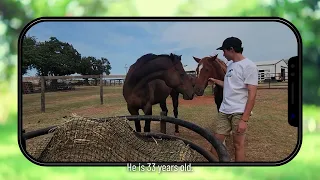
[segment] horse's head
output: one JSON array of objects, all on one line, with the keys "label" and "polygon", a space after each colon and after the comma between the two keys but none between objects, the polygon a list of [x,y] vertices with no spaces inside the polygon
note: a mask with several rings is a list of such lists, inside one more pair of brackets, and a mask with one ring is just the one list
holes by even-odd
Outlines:
[{"label": "horse's head", "polygon": [[196,95],[201,96],[204,94],[204,91],[208,84],[208,80],[209,78],[213,78],[221,80],[223,80],[224,76],[224,70],[225,68],[223,64],[222,63],[224,62],[218,62],[221,61],[217,58],[218,54],[214,56],[205,57],[201,59],[196,57],[193,57],[194,59],[198,64],[196,71],[197,75],[195,82],[194,90]]},{"label": "horse's head", "polygon": [[191,80],[190,82],[190,77],[185,71],[182,64],[181,59],[181,55],[176,55],[171,53],[169,56],[173,64],[172,68],[169,68],[164,75],[164,78],[167,85],[172,88],[176,89],[179,93],[183,94],[183,99],[188,100],[194,99],[193,98],[194,94],[194,90],[193,85]]},{"label": "horse's head", "polygon": [[190,81],[191,81],[193,88],[195,85],[196,81],[196,77],[192,76],[194,75],[190,75],[188,76],[189,80]]}]

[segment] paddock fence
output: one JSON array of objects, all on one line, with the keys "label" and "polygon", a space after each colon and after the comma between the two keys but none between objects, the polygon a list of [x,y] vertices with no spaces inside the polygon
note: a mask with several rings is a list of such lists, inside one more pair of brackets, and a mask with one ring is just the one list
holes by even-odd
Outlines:
[{"label": "paddock fence", "polygon": [[273,73],[259,72],[258,77],[258,88],[261,89],[287,89],[288,87],[288,74],[287,72],[283,73]]},{"label": "paddock fence", "polygon": [[[41,93],[41,112],[45,112],[45,107],[46,103],[45,93],[56,92],[61,92],[72,91],[70,92],[89,91],[90,87],[96,87],[95,90],[91,89],[92,93],[96,93],[100,94],[100,104],[104,104],[104,95],[103,97],[104,88],[110,86],[122,88],[123,83],[126,75],[82,75],[80,76],[47,76],[27,77],[23,77],[22,87],[21,89],[23,94]],[[288,88],[288,76],[282,76],[278,73],[259,73],[259,89],[277,89],[281,88],[283,89]],[[101,87],[98,90],[97,86]],[[212,87],[212,93],[213,91],[213,86]],[[77,93],[81,96],[81,94]]]},{"label": "paddock fence", "polygon": [[100,104],[104,104],[103,87],[106,86],[118,86],[122,87],[126,75],[83,75],[81,76],[49,76],[27,77],[23,77],[22,87],[21,89],[23,94],[41,93],[41,112],[45,112],[46,99],[45,96],[46,93],[54,92],[79,91],[88,91],[88,87],[93,87],[100,86],[99,91],[94,93],[100,93]]}]

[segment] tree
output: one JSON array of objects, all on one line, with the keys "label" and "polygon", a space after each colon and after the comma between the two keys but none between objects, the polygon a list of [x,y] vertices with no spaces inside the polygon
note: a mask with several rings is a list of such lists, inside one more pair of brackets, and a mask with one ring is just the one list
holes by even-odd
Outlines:
[{"label": "tree", "polygon": [[303,45],[303,73],[302,77],[303,87],[303,104],[311,104],[320,105],[320,81],[316,80],[320,78],[320,51],[318,47],[320,43],[320,38],[319,34],[320,30],[320,21],[317,13],[319,13],[319,5],[318,7],[319,0],[295,1],[294,2],[287,0],[275,0],[275,2],[269,5],[262,5],[263,8],[259,8],[253,7],[244,11],[240,13],[241,16],[258,15],[264,14],[268,16],[274,16],[283,17],[288,20],[297,27],[302,37]]},{"label": "tree", "polygon": [[61,76],[73,74],[76,72],[76,64],[80,62],[81,58],[81,55],[71,44],[59,41],[56,37],[50,37],[50,41],[39,42],[36,48],[37,50],[37,55],[33,63],[35,68],[37,69],[38,75],[43,76]]},{"label": "tree", "polygon": [[318,47],[320,42],[320,38],[319,34],[320,30],[320,23],[319,19],[316,14],[316,10],[320,11],[318,6],[319,0],[299,1],[294,2],[290,2],[287,0],[280,1],[276,0],[276,2],[267,8],[271,13],[272,16],[284,16],[287,14],[294,14],[296,15],[289,20],[296,26],[300,33],[302,37],[303,45],[303,73],[302,77],[303,87],[303,104],[311,104],[320,105],[320,82],[316,79],[320,78],[319,67],[320,69],[320,52]]},{"label": "tree", "polygon": [[[95,59],[92,63],[93,74],[95,75],[99,75],[105,73],[107,74],[105,75],[109,75],[110,74],[110,70],[111,68],[110,63],[107,59],[102,57],[101,59]],[[95,85],[97,85],[97,80],[95,77]]]},{"label": "tree", "polygon": [[36,57],[36,44],[37,42],[35,37],[28,36],[24,36],[22,46],[22,56],[21,69],[22,75],[26,74],[27,70],[30,70],[32,67],[34,58]]},{"label": "tree", "polygon": [[94,60],[92,65],[93,67],[93,74],[95,74],[96,75],[106,73],[104,74],[109,75],[110,73],[111,67],[110,63],[107,58],[101,57],[101,59],[96,59]]},{"label": "tree", "polygon": [[[93,70],[92,69],[92,63],[95,59],[95,57],[89,56],[87,57],[82,57],[80,62],[77,67],[77,73],[81,74],[82,75],[92,75]],[[89,85],[88,78],[85,78],[85,85]]]},{"label": "tree", "polygon": [[[111,67],[110,63],[107,58],[102,57],[101,59],[98,59],[92,56],[87,56],[89,57],[82,57],[77,69],[77,73],[81,74],[82,75],[99,75],[104,73],[107,75],[111,74],[110,73]],[[89,85],[87,77],[85,80],[85,84]],[[97,84],[97,79],[95,79],[95,84]]]}]

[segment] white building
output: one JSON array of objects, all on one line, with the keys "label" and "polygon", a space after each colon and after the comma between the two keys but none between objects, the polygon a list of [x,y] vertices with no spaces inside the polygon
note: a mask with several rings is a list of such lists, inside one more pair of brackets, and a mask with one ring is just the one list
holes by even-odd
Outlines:
[{"label": "white building", "polygon": [[[288,76],[288,64],[287,64],[285,59],[283,59],[281,60],[261,61],[255,62],[259,71],[259,81],[261,82],[265,80],[270,80],[268,79],[280,81],[283,80],[287,80]],[[196,74],[195,69],[196,71],[196,66],[194,67],[193,65],[192,67],[185,65],[184,68],[187,73],[187,74],[191,74],[195,75]]]},{"label": "white building", "polygon": [[264,61],[261,61],[255,62],[259,70],[259,81],[263,81],[266,79],[276,80],[279,81],[283,80],[287,80],[288,74],[288,66],[284,59],[280,60]]},{"label": "white building", "polygon": [[191,67],[187,65],[185,65],[184,67],[184,71],[185,70],[187,74],[196,76],[196,70],[197,66],[194,67],[194,66]]}]

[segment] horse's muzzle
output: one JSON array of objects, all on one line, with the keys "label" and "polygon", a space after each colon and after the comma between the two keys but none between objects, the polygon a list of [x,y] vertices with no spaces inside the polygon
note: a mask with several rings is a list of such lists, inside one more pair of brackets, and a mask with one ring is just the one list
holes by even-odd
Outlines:
[{"label": "horse's muzzle", "polygon": [[195,94],[198,96],[202,96],[204,93],[204,89],[196,88],[195,89]]},{"label": "horse's muzzle", "polygon": [[194,93],[190,94],[186,93],[183,94],[183,99],[186,100],[192,100],[194,96]]}]

